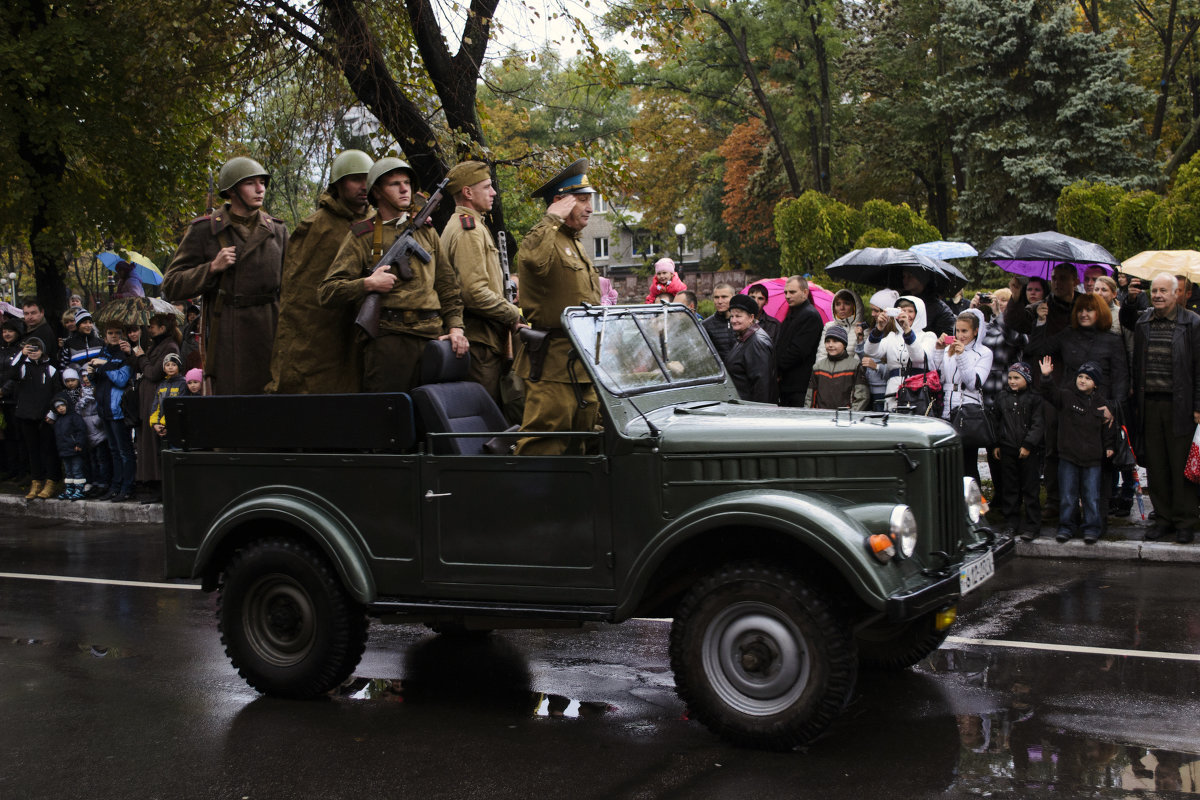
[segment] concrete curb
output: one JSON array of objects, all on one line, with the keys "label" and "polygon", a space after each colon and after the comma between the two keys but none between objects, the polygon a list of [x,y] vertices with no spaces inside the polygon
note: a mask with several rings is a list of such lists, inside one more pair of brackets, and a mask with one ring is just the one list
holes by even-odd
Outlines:
[{"label": "concrete curb", "polygon": [[27,517],[64,520],[68,522],[118,524],[163,524],[163,508],[161,504],[142,505],[135,502],[112,503],[85,500],[73,501],[51,499],[26,501],[23,496],[17,495],[0,494],[0,514],[15,517]]},{"label": "concrete curb", "polygon": [[1078,538],[1064,543],[1058,543],[1052,536],[1043,536],[1031,542],[1017,540],[1016,555],[1023,557],[1090,560],[1116,560],[1173,563],[1200,563],[1200,546],[1163,542],[1148,542],[1127,540],[1117,541],[1100,541],[1093,545],[1088,545]]}]

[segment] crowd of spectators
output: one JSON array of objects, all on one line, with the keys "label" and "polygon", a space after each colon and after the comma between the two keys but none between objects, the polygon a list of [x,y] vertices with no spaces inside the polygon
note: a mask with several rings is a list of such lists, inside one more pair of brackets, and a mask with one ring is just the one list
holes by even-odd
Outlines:
[{"label": "crowd of spectators", "polygon": [[128,326],[113,320],[97,326],[91,314],[74,295],[59,332],[47,321],[40,301],[31,298],[22,303],[22,316],[7,315],[0,325],[0,411],[3,423],[3,467],[6,480],[29,483],[25,499],[98,500],[120,502],[136,500],[135,486],[140,487],[142,502],[155,502],[161,497],[160,452],[166,432],[162,400],[186,392],[200,394],[203,374],[197,367],[187,371],[181,349],[185,337],[178,322],[185,312],[153,314],[147,326]]}]

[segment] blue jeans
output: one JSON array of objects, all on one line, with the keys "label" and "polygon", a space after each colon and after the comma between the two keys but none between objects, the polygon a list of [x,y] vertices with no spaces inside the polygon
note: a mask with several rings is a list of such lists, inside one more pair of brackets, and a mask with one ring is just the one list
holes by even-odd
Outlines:
[{"label": "blue jeans", "polygon": [[109,490],[123,494],[131,494],[136,473],[136,456],[132,439],[132,430],[123,419],[110,420],[105,418],[104,422],[112,455],[112,477]]},{"label": "blue jeans", "polygon": [[1091,467],[1083,467],[1060,458],[1058,468],[1060,501],[1059,506],[1059,533],[1073,534],[1075,526],[1073,519],[1076,507],[1082,501],[1083,534],[1085,538],[1098,538],[1102,529],[1103,519],[1100,508],[1102,467],[1098,465]]},{"label": "blue jeans", "polygon": [[73,483],[77,481],[81,483],[84,481],[84,455],[81,454],[62,457],[64,476],[67,482]]}]

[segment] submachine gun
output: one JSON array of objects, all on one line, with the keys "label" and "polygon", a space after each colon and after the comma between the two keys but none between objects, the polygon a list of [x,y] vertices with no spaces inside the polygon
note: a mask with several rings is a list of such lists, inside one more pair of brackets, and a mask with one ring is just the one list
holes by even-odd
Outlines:
[{"label": "submachine gun", "polygon": [[[433,257],[414,239],[414,234],[424,226],[439,205],[449,178],[445,178],[437,187],[424,206],[409,222],[378,263],[366,273],[368,275],[385,266],[402,280],[411,280],[415,275],[410,264],[410,258],[414,255],[427,265]],[[374,340],[380,335],[379,323],[383,293],[371,291],[364,300],[355,319],[355,324]]]}]

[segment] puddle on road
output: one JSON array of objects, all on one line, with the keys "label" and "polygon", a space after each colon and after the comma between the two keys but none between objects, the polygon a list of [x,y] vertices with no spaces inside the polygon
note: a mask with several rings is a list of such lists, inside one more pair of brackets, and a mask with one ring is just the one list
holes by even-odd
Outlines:
[{"label": "puddle on road", "polygon": [[[616,706],[603,702],[578,700],[559,695],[527,691],[510,690],[502,693],[489,692],[485,699],[475,695],[474,699],[483,701],[482,705],[495,707],[499,706],[522,711],[532,717],[577,719],[600,716],[616,710]],[[402,703],[408,701],[434,699],[455,699],[443,695],[440,689],[397,679],[377,679],[356,677],[332,693],[335,697],[352,700]]]},{"label": "puddle on road", "polygon": [[134,657],[134,653],[126,648],[110,647],[98,645],[82,644],[23,638],[24,639],[8,639],[7,643],[11,645],[24,646],[36,646],[47,647],[66,652],[77,652],[96,658],[103,658],[111,660]]},{"label": "puddle on road", "polygon": [[943,649],[922,664],[922,668],[950,678],[965,690],[953,705],[979,703],[971,689],[987,690],[986,700],[999,700],[1002,707],[968,713],[957,707],[954,714],[959,740],[955,787],[975,793],[994,792],[1000,783],[1019,791],[1023,787],[1053,787],[1066,793],[1078,787],[1200,794],[1200,723],[1194,701],[1200,678],[1194,666],[1105,656],[1048,661],[1031,653]]}]

